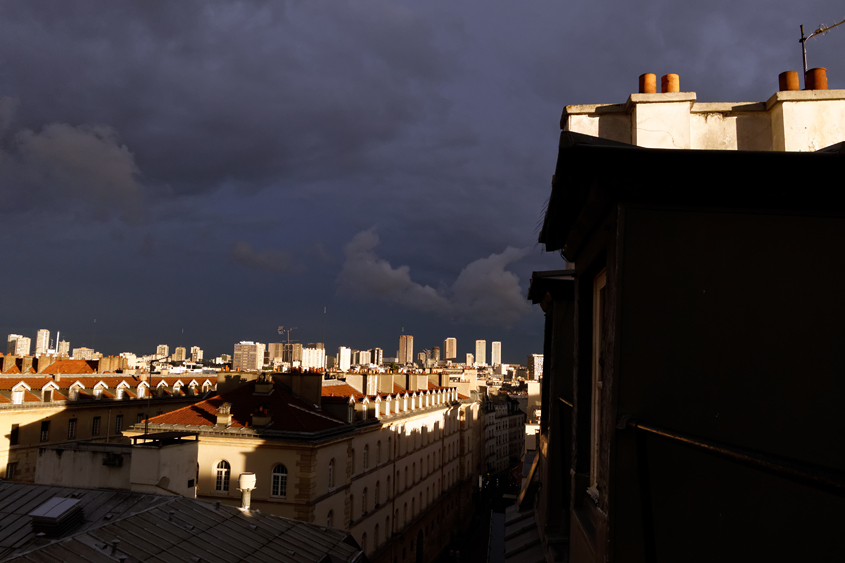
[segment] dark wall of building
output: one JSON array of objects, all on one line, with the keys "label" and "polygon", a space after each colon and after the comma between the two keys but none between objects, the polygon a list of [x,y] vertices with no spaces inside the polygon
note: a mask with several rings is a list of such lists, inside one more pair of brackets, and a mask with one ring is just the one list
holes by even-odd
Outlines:
[{"label": "dark wall of building", "polygon": [[[715,212],[627,207],[624,211],[614,375],[615,419],[626,415],[670,430],[845,471],[845,449],[840,445],[845,425],[838,409],[845,394],[842,344],[845,340],[845,263],[838,255],[845,240],[845,219],[835,217]],[[651,436],[645,442],[657,558],[662,561],[762,560],[841,558],[845,549],[838,537],[845,500],[787,480]],[[643,561],[639,466],[644,452],[637,453],[633,430],[617,431],[611,468],[615,561]]]}]

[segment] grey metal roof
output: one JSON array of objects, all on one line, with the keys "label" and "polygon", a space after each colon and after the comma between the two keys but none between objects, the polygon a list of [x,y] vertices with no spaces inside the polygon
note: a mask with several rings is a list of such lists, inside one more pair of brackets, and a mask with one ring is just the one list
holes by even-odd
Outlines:
[{"label": "grey metal roof", "polygon": [[[125,556],[126,563],[145,561],[181,563],[226,563],[243,561],[296,563],[301,562],[350,562],[363,560],[362,551],[347,532],[224,505],[175,496],[165,496],[109,490],[84,489],[2,482],[0,486],[0,560],[22,562],[64,561],[69,562],[114,562]],[[77,498],[84,512],[84,521],[79,527],[56,539],[35,536],[28,514],[54,497]]]}]

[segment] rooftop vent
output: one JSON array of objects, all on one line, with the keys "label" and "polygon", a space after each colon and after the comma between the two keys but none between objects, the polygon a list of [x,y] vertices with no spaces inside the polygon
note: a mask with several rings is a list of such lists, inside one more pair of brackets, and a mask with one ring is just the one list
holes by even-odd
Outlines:
[{"label": "rooftop vent", "polygon": [[46,537],[57,538],[74,529],[83,522],[83,512],[80,500],[61,497],[53,497],[45,502],[28,514],[32,520],[32,529],[35,534],[43,533]]}]

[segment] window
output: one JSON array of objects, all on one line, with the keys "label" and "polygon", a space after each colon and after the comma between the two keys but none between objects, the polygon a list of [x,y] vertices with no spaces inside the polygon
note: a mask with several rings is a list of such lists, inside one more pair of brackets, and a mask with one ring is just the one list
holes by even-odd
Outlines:
[{"label": "window", "polygon": [[116,398],[119,400],[123,399],[125,394],[125,388],[123,387],[118,387],[116,391]]},{"label": "window", "polygon": [[368,470],[369,460],[368,461],[369,454],[369,450],[368,445],[365,445],[363,455],[363,469],[364,471]]},{"label": "window", "polygon": [[600,424],[601,420],[602,370],[601,356],[605,295],[607,276],[605,269],[594,279],[593,304],[593,338],[591,418],[590,430],[591,436],[590,463],[590,485],[588,491],[590,495],[594,500],[598,499],[599,492],[597,486],[598,469],[601,440]]},{"label": "window", "polygon": [[286,497],[287,475],[287,470],[285,466],[280,463],[273,468],[272,479],[271,496],[276,497]]},{"label": "window", "polygon": [[376,463],[377,465],[381,463],[381,442],[380,439],[377,443],[376,454]]},{"label": "window", "polygon": [[94,396],[96,400],[100,400],[102,397],[103,392],[103,388],[102,386],[98,386],[94,388]]},{"label": "window", "polygon": [[408,469],[407,465],[404,469],[404,488],[407,489],[408,487],[409,482],[408,479]]},{"label": "window", "polygon": [[15,389],[12,393],[12,400],[13,404],[22,404],[23,402],[24,393],[24,389]]},{"label": "window", "polygon": [[364,533],[362,534],[361,547],[363,552],[366,552],[367,548],[367,535],[368,534]]},{"label": "window", "polygon": [[367,514],[368,512],[367,500],[368,496],[368,490],[366,487],[363,489],[362,502],[362,516]]},{"label": "window", "polygon": [[75,437],[75,431],[77,422],[77,418],[73,418],[68,421],[68,439],[74,439]]},{"label": "window", "polygon": [[333,527],[333,511],[330,510],[328,513],[327,518],[326,524],[329,528]]},{"label": "window", "polygon": [[378,507],[380,502],[380,481],[377,481],[375,487],[374,503],[375,507]]},{"label": "window", "polygon": [[96,415],[93,419],[92,424],[92,433],[91,431],[92,436],[99,436],[100,432],[100,423],[101,417]]},{"label": "window", "polygon": [[115,434],[116,432],[118,434],[122,432],[123,422],[123,415],[121,414],[117,414],[115,420]]},{"label": "window", "polygon": [[44,389],[42,393],[42,398],[43,402],[52,402],[53,398],[53,390],[51,389]]},{"label": "window", "polygon": [[223,460],[216,465],[216,473],[215,490],[219,492],[229,492],[229,485],[230,465],[227,461]]},{"label": "window", "polygon": [[44,442],[48,441],[49,437],[49,433],[50,421],[42,421],[41,425],[40,438],[40,442]]},{"label": "window", "polygon": [[356,459],[355,450],[351,449],[350,459],[351,467],[351,474],[355,475],[355,465]]},{"label": "window", "polygon": [[386,498],[390,499],[392,489],[391,488],[391,478],[389,475],[387,478],[387,485]]},{"label": "window", "polygon": [[69,395],[70,400],[74,401],[78,400],[80,387],[76,385],[75,385],[70,388]]},{"label": "window", "polygon": [[328,469],[328,488],[330,489],[334,488],[334,468],[335,462],[333,457],[329,462]]},{"label": "window", "polygon": [[11,462],[7,464],[6,469],[6,473],[5,478],[8,480],[14,480],[17,468],[17,462]]},{"label": "window", "polygon": [[349,510],[350,517],[350,524],[355,521],[354,496],[355,495],[350,494],[349,499],[350,512]]},{"label": "window", "polygon": [[376,524],[374,529],[374,533],[373,544],[376,548],[379,544],[379,526],[380,525]]},{"label": "window", "polygon": [[19,424],[12,424],[10,434],[10,446],[19,445],[19,437],[20,429]]},{"label": "window", "polygon": [[139,424],[144,421],[144,413],[138,413],[136,417],[136,423]]},{"label": "window", "polygon": [[146,390],[145,386],[141,385],[137,387],[137,392],[138,398],[144,398],[146,395]]}]

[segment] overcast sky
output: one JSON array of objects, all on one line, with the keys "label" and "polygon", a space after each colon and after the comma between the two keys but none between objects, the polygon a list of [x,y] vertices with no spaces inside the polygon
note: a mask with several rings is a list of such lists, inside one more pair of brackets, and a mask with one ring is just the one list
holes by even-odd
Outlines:
[{"label": "overcast sky", "polygon": [[[91,346],[105,353],[152,353],[156,344],[201,346],[208,356],[231,352],[237,340],[278,341],[277,325],[294,326],[291,339],[306,343],[325,340],[330,354],[342,345],[360,349],[379,347],[394,356],[401,331],[414,336],[415,352],[457,336],[459,357],[474,350],[475,339],[502,340],[503,361],[521,364],[529,353],[542,351],[543,314],[525,299],[531,271],[562,268],[562,259],[535,243],[554,168],[561,110],[568,104],[625,102],[642,72],[679,73],[682,91],[695,91],[699,101],[765,101],[776,91],[778,72],[801,69],[799,24],[809,32],[845,17],[830,1],[435,2],[423,1],[177,2],[0,2],[0,214],[3,260],[0,270],[0,331],[34,337],[36,329],[60,330],[72,347]],[[831,88],[845,88],[844,26],[808,44],[809,66],[827,66]]]}]

